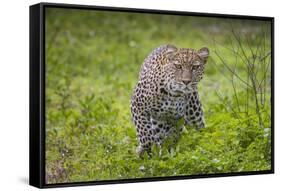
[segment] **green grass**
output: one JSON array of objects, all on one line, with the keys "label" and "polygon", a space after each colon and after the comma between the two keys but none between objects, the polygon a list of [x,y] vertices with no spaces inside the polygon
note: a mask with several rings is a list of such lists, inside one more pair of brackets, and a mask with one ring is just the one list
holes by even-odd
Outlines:
[{"label": "green grass", "polygon": [[[241,60],[236,64],[236,57],[227,49],[232,45],[229,37],[232,28],[244,33],[247,39],[252,40],[250,46],[254,49],[261,45],[256,41],[261,38],[261,34],[265,34],[264,50],[270,50],[270,36],[268,23],[260,21],[221,20],[214,18],[150,15],[74,10],[46,10],[46,170],[47,183],[55,183],[153,177],[253,171],[271,170],[271,143],[270,100],[270,70],[266,71],[265,90],[265,102],[260,112],[263,121],[260,126],[253,97],[246,99],[246,89],[236,77],[235,81],[239,104],[235,98],[230,74],[214,53],[215,50],[219,51],[232,67],[236,67],[238,74],[247,79],[247,73]],[[158,156],[156,151],[151,159],[139,159],[135,151],[137,146],[136,131],[131,119],[130,108],[130,96],[137,81],[140,67],[144,59],[155,47],[169,43],[182,47],[200,48],[206,45],[211,51],[211,57],[206,66],[205,76],[199,86],[199,91],[204,108],[207,127],[199,132],[187,126],[174,152],[168,153],[165,149],[162,157]],[[250,49],[246,47],[246,54],[250,54]],[[244,106],[246,102],[248,106],[246,114]],[[261,27],[267,32],[261,33]],[[247,47],[243,40],[243,46]],[[263,77],[258,74],[258,78]]]}]

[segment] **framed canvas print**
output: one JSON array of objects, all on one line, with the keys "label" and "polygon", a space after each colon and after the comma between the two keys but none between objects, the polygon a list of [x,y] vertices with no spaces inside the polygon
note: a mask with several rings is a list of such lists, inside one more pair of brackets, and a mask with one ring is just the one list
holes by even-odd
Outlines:
[{"label": "framed canvas print", "polygon": [[64,186],[134,182],[245,175],[274,173],[274,18],[266,17],[135,9],[62,4],[40,3],[30,7],[30,185],[42,188]]}]

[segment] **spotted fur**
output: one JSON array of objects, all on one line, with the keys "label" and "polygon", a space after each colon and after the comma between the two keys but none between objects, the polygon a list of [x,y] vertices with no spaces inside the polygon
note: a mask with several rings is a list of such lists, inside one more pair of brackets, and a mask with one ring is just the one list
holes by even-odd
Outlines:
[{"label": "spotted fur", "polygon": [[197,50],[186,48],[178,48],[172,45],[166,45],[155,48],[151,53],[144,61],[140,71],[139,80],[135,87],[131,100],[131,111],[133,120],[137,130],[137,134],[139,145],[137,151],[141,157],[146,151],[150,156],[152,145],[156,144],[160,147],[160,151],[165,140],[172,140],[169,146],[170,149],[178,142],[183,127],[178,122],[183,118],[186,124],[201,128],[205,127],[202,105],[200,101],[197,89],[198,82],[202,79],[206,62],[209,55],[209,51],[206,47]]}]

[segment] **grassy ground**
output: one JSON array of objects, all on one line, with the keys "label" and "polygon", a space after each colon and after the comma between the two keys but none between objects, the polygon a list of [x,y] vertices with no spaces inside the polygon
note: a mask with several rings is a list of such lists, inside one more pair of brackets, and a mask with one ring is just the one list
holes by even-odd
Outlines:
[{"label": "grassy ground", "polygon": [[[270,68],[266,68],[271,62],[265,58],[264,64],[257,66],[255,80],[262,82],[255,89],[262,90],[263,94],[254,93],[240,78],[250,83],[249,72],[245,67],[244,60],[234,53],[242,54],[239,43],[233,45],[235,34],[242,36],[241,46],[245,48],[245,54],[249,56],[252,50],[262,45],[264,52],[270,51],[270,36],[268,23],[233,20],[219,20],[214,18],[184,17],[119,13],[74,10],[47,10],[46,15],[46,150],[46,183],[54,183],[133,178],[170,176],[269,170],[271,166],[270,81]],[[150,159],[139,159],[135,152],[137,144],[136,137],[136,131],[131,119],[130,108],[130,96],[138,78],[138,73],[143,60],[154,48],[166,43],[170,43],[180,47],[200,48],[206,45],[211,51],[211,57],[206,67],[205,75],[199,86],[201,98],[204,108],[207,127],[200,132],[187,127],[174,153],[169,153],[165,151],[161,157],[156,154]],[[235,77],[226,67],[233,69],[240,75]],[[260,105],[257,113],[256,94]],[[258,43],[260,39],[264,39],[263,43]],[[230,31],[234,28],[236,33]],[[226,66],[223,61],[227,62]]]}]

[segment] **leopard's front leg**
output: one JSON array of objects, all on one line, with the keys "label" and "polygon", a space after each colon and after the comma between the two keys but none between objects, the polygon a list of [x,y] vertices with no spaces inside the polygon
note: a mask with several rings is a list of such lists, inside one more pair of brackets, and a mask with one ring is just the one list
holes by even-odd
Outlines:
[{"label": "leopard's front leg", "polygon": [[198,92],[191,92],[193,93],[189,93],[186,97],[187,101],[186,111],[184,117],[186,124],[196,127],[198,129],[204,128],[205,126],[204,116],[203,109],[202,105],[199,98]]}]

